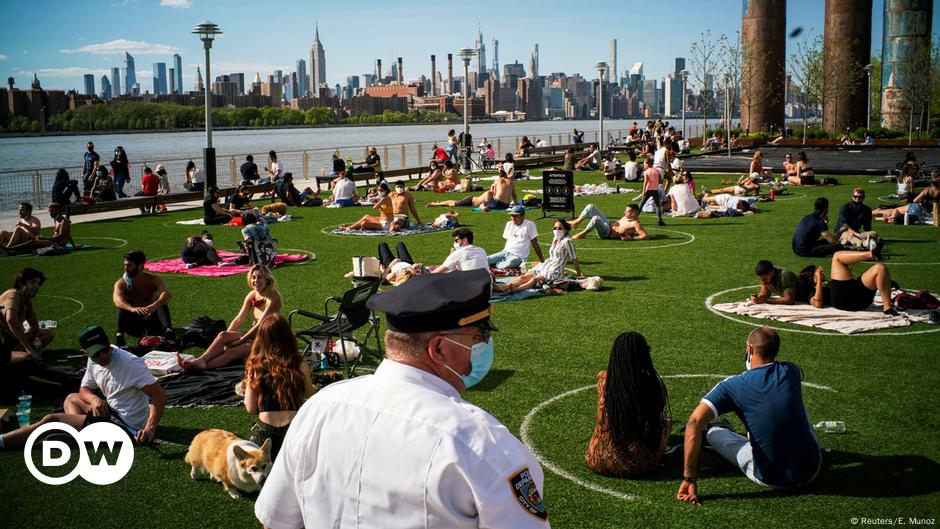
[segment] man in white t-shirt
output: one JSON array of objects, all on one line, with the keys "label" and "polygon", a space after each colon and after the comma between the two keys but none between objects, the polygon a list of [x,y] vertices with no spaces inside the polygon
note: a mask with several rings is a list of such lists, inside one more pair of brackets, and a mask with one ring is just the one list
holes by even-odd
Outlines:
[{"label": "man in white t-shirt", "polygon": [[358,198],[356,187],[354,182],[349,178],[343,170],[335,182],[331,198],[334,205],[341,207],[347,207],[356,205]]},{"label": "man in white t-shirt", "polygon": [[530,248],[534,250],[540,262],[543,260],[543,254],[537,241],[538,233],[534,223],[524,218],[525,208],[519,204],[507,210],[511,217],[511,221],[507,222],[502,236],[506,241],[504,249],[500,252],[487,256],[488,265],[500,269],[516,268],[528,259]]},{"label": "man in white t-shirt", "polygon": [[637,181],[639,178],[639,170],[638,165],[636,161],[637,156],[635,151],[631,150],[629,152],[629,160],[625,163],[624,168],[624,176],[625,180],[630,181]]},{"label": "man in white t-shirt", "polygon": [[[96,422],[110,422],[122,428],[139,444],[148,443],[153,440],[156,429],[164,410],[165,392],[147,368],[143,360],[126,351],[110,344],[107,333],[99,326],[88,326],[79,333],[79,343],[88,359],[86,370],[79,392],[68,395],[64,403],[64,413],[49,414],[35,423],[0,436],[0,449],[22,448],[32,432],[41,425],[52,422],[61,422],[78,429]],[[95,391],[99,391],[105,398],[101,399]]]},{"label": "man in white t-shirt", "polygon": [[653,166],[660,170],[663,174],[667,169],[666,162],[667,150],[665,144],[665,140],[661,140],[659,148],[655,151],[654,158]]},{"label": "man in white t-shirt", "polygon": [[442,264],[434,269],[432,273],[442,273],[454,271],[467,271],[479,269],[488,270],[488,261],[486,253],[483,249],[473,245],[473,232],[467,228],[464,227],[455,229],[453,233],[454,245],[449,255]]}]

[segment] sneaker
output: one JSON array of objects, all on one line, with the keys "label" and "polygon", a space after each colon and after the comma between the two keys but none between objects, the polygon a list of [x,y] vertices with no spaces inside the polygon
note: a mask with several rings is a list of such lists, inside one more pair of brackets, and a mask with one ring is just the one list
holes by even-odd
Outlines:
[{"label": "sneaker", "polygon": [[666,224],[661,220],[659,221],[658,222],[658,226],[666,226]]},{"label": "sneaker", "polygon": [[114,344],[120,348],[124,348],[126,346],[126,342],[125,338],[123,334],[116,335]]},{"label": "sneaker", "polygon": [[883,250],[884,244],[883,240],[879,239],[876,242],[875,247],[871,251],[873,257],[878,261],[883,261]]},{"label": "sneaker", "polygon": [[901,314],[896,310],[893,307],[883,311],[883,314],[887,316],[895,317],[897,316],[901,316]]}]

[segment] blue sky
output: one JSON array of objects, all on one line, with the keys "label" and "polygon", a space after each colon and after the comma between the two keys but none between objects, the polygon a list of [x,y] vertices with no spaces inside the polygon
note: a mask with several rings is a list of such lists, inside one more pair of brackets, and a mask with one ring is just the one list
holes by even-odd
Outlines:
[{"label": "blue sky", "polygon": [[[320,37],[326,51],[328,83],[344,83],[346,76],[372,72],[375,58],[382,58],[385,72],[398,55],[403,57],[406,80],[430,72],[430,53],[438,56],[438,70],[446,75],[446,54],[473,44],[479,25],[487,48],[487,63],[492,63],[491,39],[499,39],[501,65],[518,60],[526,66],[534,44],[540,45],[540,74],[559,71],[594,78],[596,61],[609,61],[608,39],[618,38],[618,69],[622,71],[642,60],[647,79],[661,78],[672,69],[674,57],[688,56],[689,44],[705,29],[734,36],[741,26],[740,0],[611,1],[585,3],[555,0],[486,2],[417,2],[411,3],[368,0],[348,1],[281,0],[272,2],[237,0],[2,0],[2,11],[7,24],[0,36],[0,76],[14,76],[18,87],[26,87],[35,71],[46,88],[83,89],[83,73],[94,73],[98,92],[100,76],[121,63],[125,49],[135,56],[138,79],[143,90],[152,90],[151,71],[153,62],[172,63],[172,53],[181,53],[184,66],[184,90],[192,90],[196,65],[204,60],[201,43],[190,32],[197,23],[209,18],[225,32],[213,45],[213,74],[245,72],[250,80],[257,70],[264,77],[276,68],[292,72],[297,58],[305,58],[308,63],[315,22],[319,21]],[[824,0],[792,0],[788,1],[788,30],[798,27],[822,33]],[[883,0],[874,0],[873,49],[880,49]],[[933,32],[940,30],[940,10],[934,10]]]}]

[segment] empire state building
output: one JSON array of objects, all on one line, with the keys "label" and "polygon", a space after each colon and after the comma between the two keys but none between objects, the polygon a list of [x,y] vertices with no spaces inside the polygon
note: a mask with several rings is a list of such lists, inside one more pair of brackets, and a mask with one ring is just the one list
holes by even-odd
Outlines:
[{"label": "empire state building", "polygon": [[318,95],[320,86],[325,85],[326,81],[325,52],[322,44],[319,38],[318,25],[316,26],[315,39],[311,47],[311,75],[311,86],[310,90],[315,97]]}]

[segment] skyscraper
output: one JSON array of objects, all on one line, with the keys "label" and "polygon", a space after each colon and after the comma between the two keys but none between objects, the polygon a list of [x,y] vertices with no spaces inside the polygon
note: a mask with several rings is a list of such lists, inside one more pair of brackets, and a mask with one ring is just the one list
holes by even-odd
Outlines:
[{"label": "skyscraper", "polygon": [[167,93],[167,74],[166,63],[161,62],[153,63],[152,77],[153,81],[153,94],[158,95]]},{"label": "skyscraper", "polygon": [[499,42],[495,37],[492,41],[493,61],[492,69],[496,72],[497,78],[500,70],[499,67],[498,48]]},{"label": "skyscraper", "polygon": [[539,47],[537,42],[534,46],[534,50],[530,59],[529,72],[529,77],[534,79],[539,76],[538,72],[539,66]]},{"label": "skyscraper", "polygon": [[306,62],[304,59],[298,59],[296,62],[297,90],[294,94],[295,98],[300,97],[306,94],[308,90],[308,80]]},{"label": "skyscraper", "polygon": [[124,86],[126,94],[133,95],[133,86],[137,84],[136,73],[134,58],[129,53],[125,52],[124,69],[125,71]]},{"label": "skyscraper", "polygon": [[171,82],[175,84],[175,93],[179,94],[183,94],[182,69],[181,56],[178,54],[173,54],[173,62],[175,73],[175,78],[171,78]]},{"label": "skyscraper", "polygon": [[111,67],[111,76],[112,96],[117,97],[123,94],[121,87],[122,86],[121,82],[120,67]]},{"label": "skyscraper", "polygon": [[197,64],[197,69],[195,83],[194,87],[196,92],[202,92],[204,89],[203,79],[200,68]]},{"label": "skyscraper", "polygon": [[176,87],[176,70],[173,68],[169,68],[168,79],[168,94],[177,94]]},{"label": "skyscraper", "polygon": [[311,85],[310,90],[316,95],[320,86],[326,83],[325,51],[321,42],[320,42],[317,23],[315,34],[315,38],[311,48]]},{"label": "skyscraper", "polygon": [[93,74],[84,74],[83,78],[84,80],[84,95],[88,95],[91,96],[95,95],[95,80]]},{"label": "skyscraper", "polygon": [[609,44],[610,50],[610,60],[607,67],[606,78],[609,82],[618,82],[617,76],[619,77],[618,71],[617,54],[617,38],[611,39]]},{"label": "skyscraper", "polygon": [[475,48],[477,52],[477,55],[475,59],[477,63],[475,71],[476,71],[480,74],[486,73],[485,45],[483,40],[482,31],[478,31],[478,36],[475,42]]},{"label": "skyscraper", "polygon": [[106,75],[102,75],[101,80],[101,84],[102,90],[101,95],[103,99],[112,99],[112,87],[110,81]]}]

